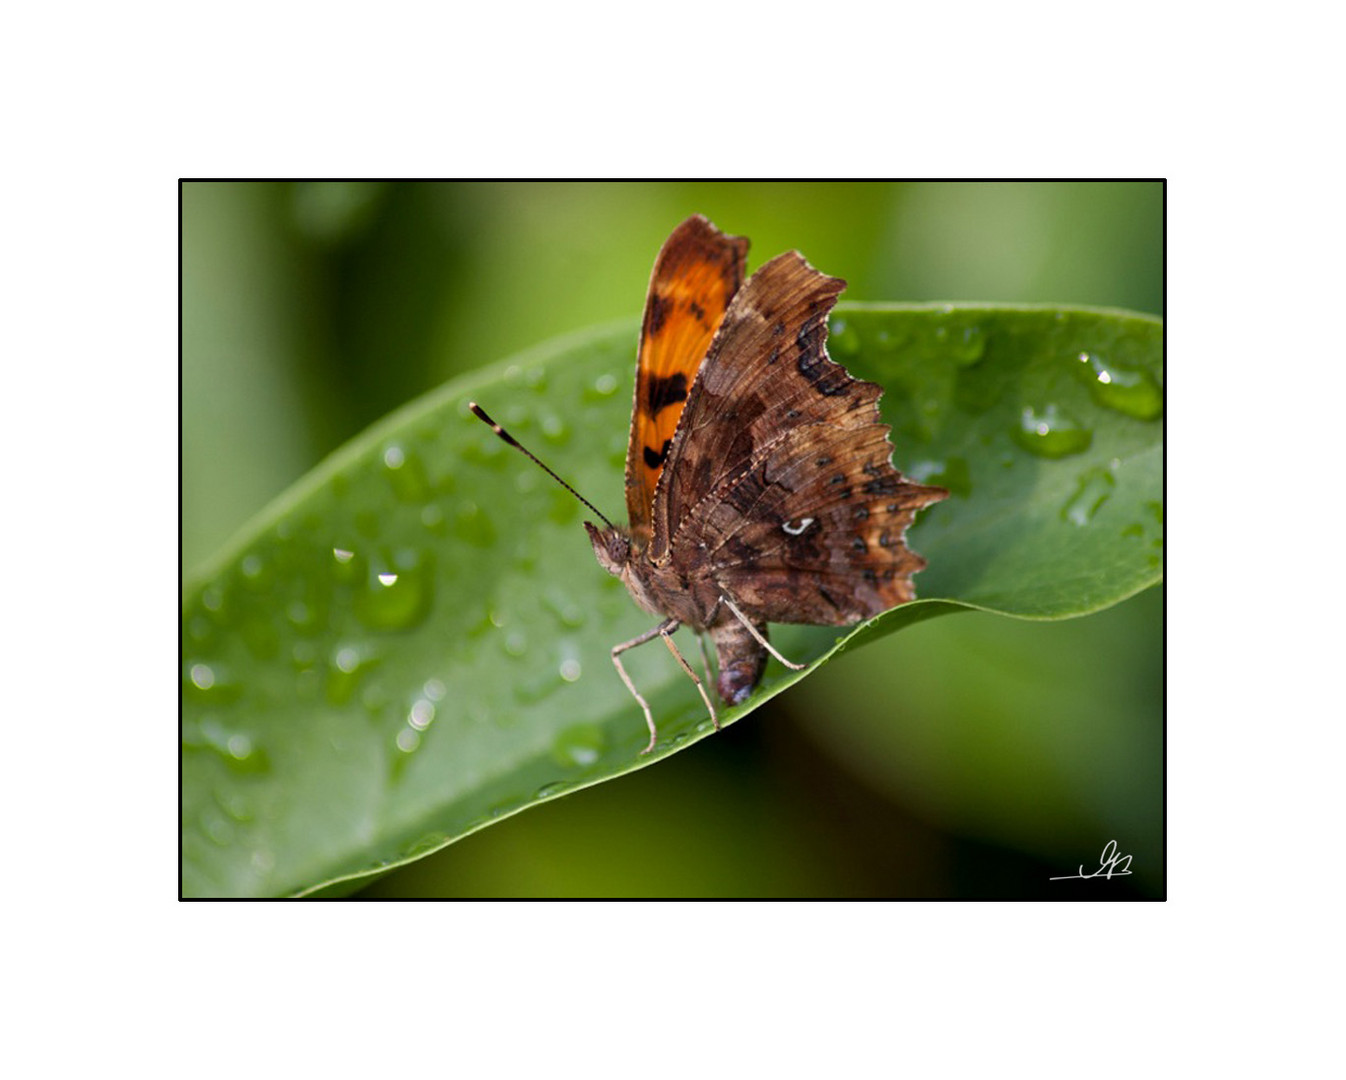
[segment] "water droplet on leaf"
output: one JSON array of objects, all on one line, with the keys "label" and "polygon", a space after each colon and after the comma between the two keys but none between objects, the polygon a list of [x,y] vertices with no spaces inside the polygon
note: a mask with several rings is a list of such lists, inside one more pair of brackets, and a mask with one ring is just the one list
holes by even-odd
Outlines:
[{"label": "water droplet on leaf", "polygon": [[395,495],[400,501],[417,503],[422,502],[430,495],[431,487],[423,464],[418,454],[398,444],[391,444],[384,450],[383,457],[384,470]]},{"label": "water droplet on leaf", "polygon": [[1061,513],[1062,518],[1077,526],[1086,526],[1101,506],[1109,499],[1115,486],[1115,478],[1109,469],[1100,466],[1088,470],[1080,476],[1076,492],[1063,507]]},{"label": "water droplet on leaf", "polygon": [[1036,455],[1049,458],[1060,458],[1083,452],[1092,443],[1092,431],[1082,426],[1075,418],[1054,404],[1048,404],[1041,409],[1026,406],[1022,409],[1019,423],[1011,431],[1012,436],[1019,445]]},{"label": "water droplet on leaf", "polygon": [[377,630],[395,630],[406,629],[419,623],[431,609],[434,597],[434,579],[432,561],[428,553],[409,549],[397,551],[390,564],[374,565],[355,597],[354,607],[357,618],[369,628]]},{"label": "water droplet on leaf", "polygon": [[982,360],[985,354],[987,341],[984,329],[974,325],[961,327],[948,332],[943,351],[960,367],[970,367]]},{"label": "water droplet on leaf", "polygon": [[1099,405],[1141,420],[1151,420],[1159,417],[1163,410],[1163,395],[1155,377],[1146,369],[1106,360],[1100,353],[1087,351],[1077,354],[1075,368],[1077,376],[1088,385],[1092,397]]},{"label": "water droplet on leaf", "polygon": [[583,723],[568,727],[558,734],[552,748],[552,757],[559,764],[565,767],[587,767],[598,761],[606,747],[606,739],[602,728],[595,724]]}]

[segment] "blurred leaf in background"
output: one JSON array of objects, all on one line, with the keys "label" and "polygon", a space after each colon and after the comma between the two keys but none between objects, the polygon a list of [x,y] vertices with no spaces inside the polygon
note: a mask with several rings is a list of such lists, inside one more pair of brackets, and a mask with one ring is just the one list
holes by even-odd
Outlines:
[{"label": "blurred leaf in background", "polygon": [[[183,189],[183,565],[189,575],[266,503],[343,442],[398,405],[447,379],[564,332],[640,313],[653,256],[675,223],[694,211],[753,241],[750,268],[791,247],[850,283],[845,300],[1025,301],[1114,306],[1162,315],[1163,192],[1161,184],[184,184]],[[369,887],[370,895],[734,895],[1085,896],[1046,879],[1091,862],[1110,838],[1133,856],[1133,877],[1108,883],[1107,897],[1163,895],[1162,596],[1154,589],[1097,616],[1053,625],[970,614],[923,623],[841,659],[723,734],[654,767],[504,821]]]}]

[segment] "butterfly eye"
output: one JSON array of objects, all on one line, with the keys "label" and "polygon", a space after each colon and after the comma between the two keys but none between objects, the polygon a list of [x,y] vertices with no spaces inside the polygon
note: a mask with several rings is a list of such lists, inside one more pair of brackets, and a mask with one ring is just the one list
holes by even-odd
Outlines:
[{"label": "butterfly eye", "polygon": [[814,519],[810,517],[799,518],[783,523],[782,528],[788,534],[794,536],[798,536],[805,532],[813,523]]}]

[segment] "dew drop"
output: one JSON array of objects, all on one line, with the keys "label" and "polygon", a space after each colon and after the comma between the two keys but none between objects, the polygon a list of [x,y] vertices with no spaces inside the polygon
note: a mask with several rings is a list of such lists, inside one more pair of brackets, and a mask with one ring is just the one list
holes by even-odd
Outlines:
[{"label": "dew drop", "polygon": [[242,731],[228,729],[213,715],[207,714],[191,732],[184,731],[184,746],[208,747],[226,761],[233,770],[240,772],[262,772],[269,768],[267,757],[250,734]]},{"label": "dew drop", "polygon": [[540,481],[538,477],[538,473],[532,470],[518,472],[514,478],[514,488],[520,496],[528,496],[540,486]]},{"label": "dew drop", "polygon": [[906,336],[888,327],[881,327],[874,334],[874,344],[878,350],[887,353],[894,352],[905,340]]},{"label": "dew drop", "polygon": [[613,374],[609,373],[604,373],[595,380],[594,387],[594,391],[599,395],[603,397],[608,397],[615,393],[619,385],[617,377]]},{"label": "dew drop", "polygon": [[421,742],[420,732],[408,727],[402,727],[395,738],[397,749],[408,754],[412,753],[418,749]]},{"label": "dew drop", "polygon": [[221,847],[228,846],[234,840],[234,826],[215,806],[205,807],[199,818],[202,831],[209,837],[212,842]]},{"label": "dew drop", "polygon": [[422,836],[402,848],[401,853],[402,858],[415,858],[430,853],[443,844],[446,839],[445,835],[441,833],[431,833]]},{"label": "dew drop", "polygon": [[1086,526],[1105,502],[1109,499],[1115,486],[1115,478],[1109,469],[1100,466],[1088,470],[1081,474],[1076,491],[1063,507],[1061,513],[1062,518],[1077,526]]},{"label": "dew drop", "polygon": [[534,794],[534,799],[539,800],[549,798],[559,794],[567,789],[571,785],[566,781],[554,781],[539,788]]},{"label": "dew drop", "polygon": [[424,466],[418,454],[398,444],[390,444],[383,452],[384,470],[396,497],[403,502],[422,502],[430,495],[430,486]]},{"label": "dew drop", "polygon": [[386,718],[388,714],[387,709],[390,699],[386,686],[382,682],[372,681],[365,686],[360,695],[360,703],[372,720],[380,721]]},{"label": "dew drop", "polygon": [[296,599],[289,604],[286,609],[287,618],[296,629],[303,630],[310,630],[315,628],[314,610],[304,601]]},{"label": "dew drop", "polygon": [[572,629],[582,626],[586,621],[584,608],[559,588],[549,588],[542,595],[542,604],[559,622],[564,627]]},{"label": "dew drop", "polygon": [[580,678],[582,673],[582,667],[579,659],[572,657],[567,657],[560,662],[559,671],[562,679],[566,682],[571,683],[577,682]]},{"label": "dew drop", "polygon": [[985,354],[987,341],[984,330],[978,325],[961,327],[948,333],[943,349],[958,367],[970,367],[982,360]]},{"label": "dew drop", "polygon": [[325,686],[325,696],[329,703],[339,705],[350,701],[366,675],[376,662],[376,658],[349,642],[337,646],[330,655]]},{"label": "dew drop", "polygon": [[436,678],[431,678],[424,683],[423,688],[423,693],[426,698],[433,702],[438,702],[444,699],[447,692],[447,688],[443,682]]},{"label": "dew drop", "polygon": [[1077,376],[1088,385],[1092,397],[1099,405],[1141,420],[1154,420],[1163,414],[1163,395],[1155,377],[1146,369],[1109,361],[1098,353],[1085,351],[1077,354],[1075,368]]},{"label": "dew drop", "polygon": [[436,504],[430,504],[423,508],[420,515],[423,526],[433,534],[441,536],[447,532],[447,524],[443,508]]},{"label": "dew drop", "polygon": [[209,643],[213,638],[215,629],[212,621],[203,615],[197,614],[189,619],[186,629],[187,636],[198,646],[203,646]]},{"label": "dew drop", "polygon": [[505,635],[503,647],[506,654],[516,658],[524,656],[528,650],[527,637],[520,630],[513,630]]},{"label": "dew drop", "polygon": [[358,619],[370,629],[381,630],[406,629],[419,623],[431,609],[434,597],[434,581],[432,561],[428,553],[403,548],[389,562],[373,567],[355,597],[354,609]]},{"label": "dew drop", "polygon": [[235,821],[245,823],[253,819],[255,815],[252,807],[248,800],[238,790],[220,790],[215,792],[216,802],[227,815]]},{"label": "dew drop", "polygon": [[921,461],[912,464],[907,474],[918,483],[946,487],[952,495],[966,498],[971,495],[972,485],[969,465],[965,458],[954,456],[944,462],[934,461]]},{"label": "dew drop", "polygon": [[563,767],[587,767],[598,761],[606,747],[606,739],[602,728],[597,725],[589,723],[582,723],[565,728],[557,736],[552,748],[552,758]]},{"label": "dew drop", "polygon": [[242,559],[239,567],[245,586],[254,591],[264,589],[270,584],[271,578],[270,568],[260,555],[254,552],[247,555]]},{"label": "dew drop", "polygon": [[409,726],[419,731],[424,731],[434,720],[436,713],[435,705],[429,700],[425,698],[418,698],[413,704],[408,713],[407,722]]},{"label": "dew drop", "polygon": [[540,423],[540,429],[544,439],[554,444],[562,444],[568,441],[571,433],[569,428],[561,417],[553,414],[544,416]]},{"label": "dew drop", "polygon": [[184,684],[184,696],[195,702],[210,706],[221,705],[236,700],[241,694],[242,688],[219,664],[196,661],[186,665]]},{"label": "dew drop", "polygon": [[1049,404],[1040,410],[1027,406],[1022,409],[1019,423],[1010,432],[1018,444],[1035,455],[1050,458],[1060,458],[1083,452],[1092,443],[1092,431],[1083,427],[1074,418],[1054,404]]}]

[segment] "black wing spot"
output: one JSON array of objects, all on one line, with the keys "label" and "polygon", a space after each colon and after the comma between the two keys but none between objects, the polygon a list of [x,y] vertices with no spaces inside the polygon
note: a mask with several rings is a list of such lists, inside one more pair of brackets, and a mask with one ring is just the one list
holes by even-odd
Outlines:
[{"label": "black wing spot", "polygon": [[655,336],[660,332],[672,305],[668,299],[656,292],[652,292],[649,298],[647,310],[645,331],[648,336]]},{"label": "black wing spot", "polygon": [[[874,495],[893,495],[897,493],[901,485],[899,478],[894,474],[881,476],[865,484],[863,489],[868,493]],[[894,509],[890,505],[890,512]]]},{"label": "black wing spot", "polygon": [[647,408],[650,415],[655,416],[665,407],[685,401],[688,394],[687,376],[680,371],[668,376],[651,375],[647,385]]},{"label": "black wing spot", "polygon": [[667,459],[673,441],[670,439],[665,441],[661,449],[657,451],[647,446],[643,447],[643,458],[647,468],[654,469],[661,467]]}]

